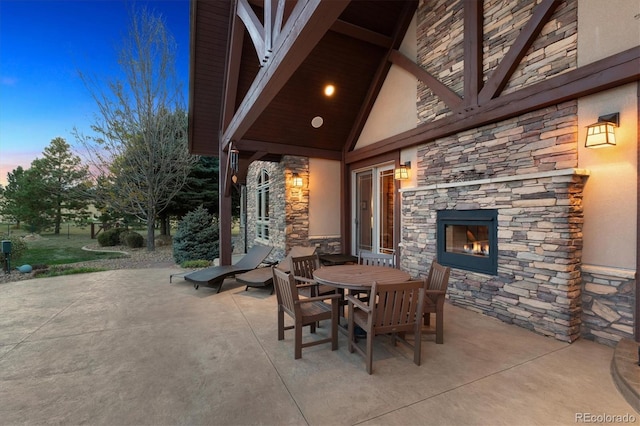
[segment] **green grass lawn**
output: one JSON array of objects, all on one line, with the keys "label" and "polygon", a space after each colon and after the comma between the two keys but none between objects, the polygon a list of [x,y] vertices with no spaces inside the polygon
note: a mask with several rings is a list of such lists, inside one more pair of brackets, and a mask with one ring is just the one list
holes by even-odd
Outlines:
[{"label": "green grass lawn", "polygon": [[[82,250],[83,246],[97,245],[97,239],[91,239],[90,226],[79,227],[74,224],[62,224],[61,233],[57,235],[50,231],[46,231],[40,234],[38,239],[31,240],[27,239],[27,250],[21,258],[12,260],[12,268],[25,264],[32,265],[61,265],[72,263],[123,257],[123,255],[116,253],[95,252]],[[30,233],[25,229],[16,229],[14,224],[0,223],[0,235],[6,235],[9,231],[12,236],[26,236]],[[141,234],[146,238],[146,228],[133,228],[133,230]],[[236,223],[231,234],[236,235],[240,232]],[[106,251],[111,248],[105,247]]]},{"label": "green grass lawn", "polygon": [[92,252],[83,250],[77,247],[50,247],[44,246],[40,247],[34,242],[29,242],[27,251],[18,262],[24,264],[34,265],[38,264],[57,265],[95,260],[115,258],[122,257],[122,254],[118,254],[99,252]]},{"label": "green grass lawn", "polygon": [[[97,244],[97,239],[91,239],[89,227],[82,228],[72,225],[64,225],[61,233],[57,235],[50,231],[40,234],[38,239],[31,240],[27,239],[27,250],[20,259],[12,260],[12,266],[17,266],[25,264],[34,265],[40,264],[51,265],[59,265],[78,262],[122,257],[122,254],[114,253],[94,252],[82,250],[84,246]],[[30,233],[22,229],[14,229],[10,229],[12,236],[25,236]],[[0,224],[0,229],[4,235],[7,229],[7,224]]]}]

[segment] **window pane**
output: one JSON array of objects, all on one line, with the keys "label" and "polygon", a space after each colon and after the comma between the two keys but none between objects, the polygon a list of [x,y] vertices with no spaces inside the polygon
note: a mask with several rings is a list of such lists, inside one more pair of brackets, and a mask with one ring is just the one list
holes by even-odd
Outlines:
[{"label": "window pane", "polygon": [[257,194],[256,200],[257,204],[256,208],[257,212],[256,225],[256,236],[261,239],[268,240],[269,236],[268,225],[269,227],[269,175],[266,170],[263,169],[259,175],[256,196]]}]

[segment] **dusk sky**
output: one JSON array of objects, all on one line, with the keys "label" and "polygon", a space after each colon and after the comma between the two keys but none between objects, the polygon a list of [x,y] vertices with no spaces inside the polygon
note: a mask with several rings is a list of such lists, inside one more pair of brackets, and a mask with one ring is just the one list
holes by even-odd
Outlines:
[{"label": "dusk sky", "polygon": [[188,101],[189,37],[189,0],[66,0],[0,0],[0,184],[6,185],[7,173],[20,166],[26,169],[36,157],[42,157],[43,151],[55,137],[63,137],[72,148],[77,143],[72,133],[74,127],[85,134],[90,133],[90,125],[97,110],[89,92],[79,77],[79,71],[101,78],[112,78],[120,75],[117,57],[122,40],[126,37],[129,23],[129,6],[145,7],[162,15],[168,30],[178,43],[177,72],[183,85],[185,107]]}]

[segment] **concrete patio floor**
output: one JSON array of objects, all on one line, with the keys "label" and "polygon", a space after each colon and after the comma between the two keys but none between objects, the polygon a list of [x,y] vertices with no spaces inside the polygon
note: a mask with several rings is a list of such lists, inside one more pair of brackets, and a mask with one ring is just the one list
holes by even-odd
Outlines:
[{"label": "concrete patio floor", "polygon": [[[332,352],[327,344],[304,349],[302,360],[293,360],[292,331],[283,342],[276,339],[276,298],[263,288],[248,290],[229,279],[220,294],[209,288],[195,289],[178,276],[170,285],[169,277],[176,269],[123,270],[15,282],[0,285],[0,424],[61,424],[156,425],[189,424],[232,425],[356,425],[566,425],[602,419],[594,416],[624,416],[639,423],[640,417],[615,388],[609,369],[614,349],[584,340],[569,345],[447,304],[445,315],[445,343],[437,346],[430,335],[423,341],[422,366],[413,365],[411,350],[402,346],[392,347],[385,338],[377,339],[374,351],[374,375],[367,375],[362,358],[347,351],[346,336],[340,335],[340,349]],[[329,327],[322,327],[318,335],[326,333]]]}]

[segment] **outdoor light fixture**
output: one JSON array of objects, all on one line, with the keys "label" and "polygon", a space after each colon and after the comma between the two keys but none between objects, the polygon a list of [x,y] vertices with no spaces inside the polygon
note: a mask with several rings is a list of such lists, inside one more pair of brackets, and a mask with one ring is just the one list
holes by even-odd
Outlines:
[{"label": "outdoor light fixture", "polygon": [[299,176],[298,173],[293,173],[293,177],[292,181],[293,187],[300,188],[303,186],[303,181],[302,177]]},{"label": "outdoor light fixture", "polygon": [[329,97],[333,95],[335,92],[335,86],[331,84],[327,84],[324,89],[324,92],[325,96]]},{"label": "outdoor light fixture", "polygon": [[411,165],[411,161],[407,161],[399,167],[394,170],[394,176],[395,180],[405,180],[409,179],[409,170]]},{"label": "outdoor light fixture", "polygon": [[598,122],[587,126],[587,134],[585,147],[590,148],[600,148],[608,146],[616,146],[615,131],[615,127],[619,127],[619,113],[616,113],[605,115],[598,117]]}]

